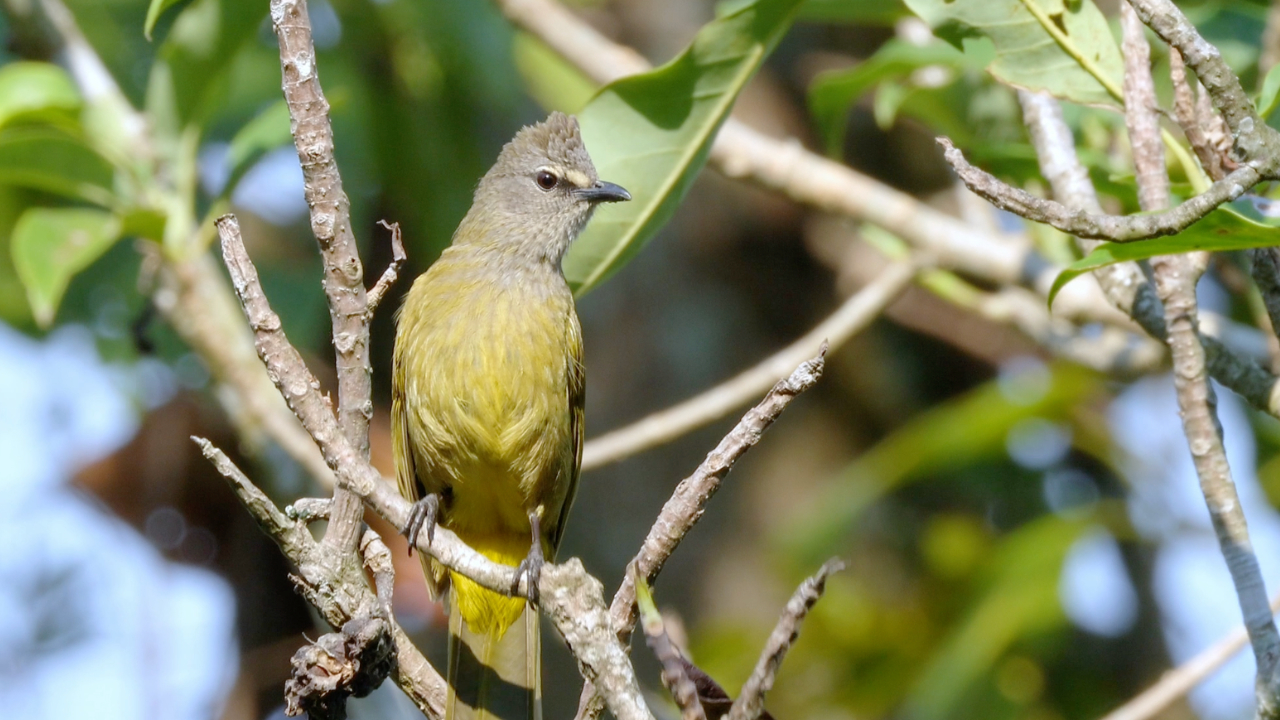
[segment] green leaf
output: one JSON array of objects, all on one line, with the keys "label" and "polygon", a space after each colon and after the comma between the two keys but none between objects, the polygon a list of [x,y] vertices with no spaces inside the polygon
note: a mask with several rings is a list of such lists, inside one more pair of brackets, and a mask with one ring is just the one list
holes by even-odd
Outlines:
[{"label": "green leaf", "polygon": [[704,26],[686,51],[665,66],[640,75],[624,78],[604,87],[580,114],[581,131],[601,178],[621,185],[631,192],[633,201],[602,207],[564,260],[565,275],[578,295],[587,292],[632,258],[670,217],[703,166],[716,131],[727,116],[737,96],[790,25],[799,0],[756,0]]},{"label": "green leaf", "polygon": [[51,112],[71,114],[81,107],[81,99],[72,80],[62,69],[52,64],[39,62],[13,62],[0,67],[0,128],[15,119],[34,114],[38,115]]},{"label": "green leaf", "polygon": [[1090,0],[960,0],[906,0],[907,5],[931,26],[938,36],[968,50],[964,39],[979,36],[990,38],[996,48],[996,60],[987,68],[998,80],[1016,87],[1045,91],[1057,97],[1083,104],[1117,106],[1122,96],[1123,60],[1105,17]]},{"label": "green leaf", "polygon": [[31,188],[105,206],[114,204],[113,180],[114,172],[110,164],[81,141],[48,128],[36,127],[19,127],[0,132],[0,183]]},{"label": "green leaf", "polygon": [[1268,119],[1280,103],[1280,63],[1270,69],[1265,77],[1257,103],[1257,111],[1264,120]]},{"label": "green leaf", "polygon": [[181,1],[182,0],[151,0],[148,9],[144,24],[144,36],[149,42],[152,38],[152,34],[157,21],[164,11]]},{"label": "green leaf", "polygon": [[289,142],[291,138],[290,118],[287,103],[282,99],[267,107],[238,131],[231,141],[227,161],[231,168],[228,182],[222,192],[224,197],[229,195],[239,181],[252,165],[266,153]]},{"label": "green leaf", "polygon": [[[244,45],[257,39],[257,30],[267,10],[267,3],[238,0],[196,0],[180,12],[158,53],[152,72],[168,71],[172,78],[161,78],[171,84],[177,122],[180,127],[192,122],[203,122],[219,109],[227,83],[230,68]],[[157,87],[154,80],[148,90],[149,96]],[[152,104],[148,97],[148,108]]]},{"label": "green leaf", "polygon": [[[950,45],[939,42],[924,46],[919,46],[896,39],[890,39],[870,57],[850,69],[823,72],[815,78],[808,92],[809,108],[825,140],[827,152],[838,157],[842,148],[846,120],[850,106],[868,91],[884,82],[905,77],[920,68],[935,65],[958,68],[966,64],[966,55]],[[982,68],[995,57],[989,54],[981,64]]]},{"label": "green leaf", "polygon": [[1096,248],[1085,257],[1068,266],[1055,280],[1047,297],[1050,306],[1058,292],[1070,281],[1086,273],[1115,263],[1148,259],[1160,255],[1176,254],[1202,250],[1215,251],[1227,251],[1280,245],[1280,227],[1275,226],[1275,218],[1264,218],[1249,199],[1245,198],[1218,208],[1190,227],[1175,235],[1127,243],[1106,243]]},{"label": "green leaf", "polygon": [[30,208],[18,220],[13,231],[11,242],[14,265],[26,289],[34,317],[43,328],[52,324],[59,303],[72,277],[87,267],[107,250],[120,236],[121,222],[113,214],[101,210],[74,208]]}]

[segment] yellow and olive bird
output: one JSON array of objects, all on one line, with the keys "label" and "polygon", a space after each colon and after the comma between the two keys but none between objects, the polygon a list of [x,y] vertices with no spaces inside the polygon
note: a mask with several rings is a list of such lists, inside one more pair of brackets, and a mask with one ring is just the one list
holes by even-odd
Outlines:
[{"label": "yellow and olive bird", "polygon": [[[437,522],[491,560],[520,568],[534,588],[544,558],[554,558],[578,482],[583,441],[584,374],[581,330],[560,260],[600,203],[630,200],[627,190],[599,179],[573,117],[554,112],[545,122],[520,130],[478,185],[472,205],[441,257],[414,283],[398,316],[394,355],[392,429],[399,490],[416,505],[409,531],[411,547],[420,528],[431,534]],[[537,612],[521,599],[496,593],[421,557],[431,594],[449,594],[448,720],[480,719],[523,720],[541,717],[540,650]]]}]

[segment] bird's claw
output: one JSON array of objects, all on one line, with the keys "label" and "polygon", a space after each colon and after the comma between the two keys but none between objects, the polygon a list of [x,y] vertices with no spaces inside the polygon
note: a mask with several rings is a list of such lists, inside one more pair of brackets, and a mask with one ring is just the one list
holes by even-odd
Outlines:
[{"label": "bird's claw", "polygon": [[522,575],[527,578],[528,599],[531,604],[535,606],[539,604],[539,583],[542,569],[545,564],[545,559],[542,548],[539,513],[535,511],[530,511],[529,516],[532,538],[530,549],[525,559],[517,566],[510,590],[512,595],[517,595]]},{"label": "bird's claw", "polygon": [[425,528],[429,546],[433,542],[439,511],[439,495],[434,493],[426,495],[413,504],[405,531],[405,535],[408,541],[409,554],[412,555],[417,543],[420,532]]},{"label": "bird's claw", "polygon": [[540,543],[532,545],[528,556],[517,565],[516,572],[511,587],[511,594],[515,596],[518,592],[522,575],[527,579],[528,599],[531,604],[536,606],[539,602],[539,585],[541,572],[545,562]]}]

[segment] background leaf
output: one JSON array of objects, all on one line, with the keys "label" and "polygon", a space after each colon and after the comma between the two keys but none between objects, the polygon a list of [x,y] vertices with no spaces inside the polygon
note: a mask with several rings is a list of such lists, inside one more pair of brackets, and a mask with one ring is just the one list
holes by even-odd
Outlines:
[{"label": "background leaf", "polygon": [[113,168],[108,162],[81,141],[51,129],[36,127],[10,128],[0,133],[0,183],[36,189],[94,203],[105,207],[113,205]]},{"label": "background leaf", "polygon": [[165,10],[182,1],[180,0],[151,0],[147,12],[144,24],[144,35],[148,40],[152,40],[152,34],[155,26],[159,18]]},{"label": "background leaf", "polygon": [[565,275],[578,295],[584,294],[628,261],[671,216],[704,163],[712,140],[739,93],[789,26],[799,0],[756,0],[704,26],[689,49],[667,65],[647,73],[619,80],[602,89],[579,116],[583,135],[601,178],[624,186],[634,197],[630,202],[602,207],[581,237],[574,244],[564,262]]},{"label": "background leaf", "polygon": [[[923,46],[916,45],[897,39],[890,39],[876,53],[853,68],[825,72],[818,75],[811,85],[808,94],[809,107],[824,138],[827,152],[833,156],[840,156],[842,148],[846,119],[850,106],[869,90],[886,81],[907,76],[919,68],[936,65],[955,68],[974,64],[973,55],[968,56],[950,45],[939,42]],[[984,67],[995,57],[989,53],[981,59],[979,67]]]},{"label": "background leaf", "polygon": [[73,208],[31,208],[18,219],[11,238],[14,265],[26,289],[34,317],[41,326],[49,326],[71,278],[103,254],[120,236],[120,221],[112,214],[101,210]]},{"label": "background leaf", "polygon": [[34,114],[47,116],[50,112],[69,114],[80,109],[81,100],[73,82],[62,69],[52,64],[39,62],[15,62],[0,67],[0,128],[18,118]]},{"label": "background leaf", "polygon": [[1066,3],[1062,0],[906,0],[908,6],[934,29],[935,34],[958,47],[965,47],[964,39],[984,35],[995,44],[996,58],[988,70],[998,79],[1013,86],[1045,91],[1057,97],[1083,104],[1117,105],[1123,76],[1123,60],[1105,17],[1090,0]]}]

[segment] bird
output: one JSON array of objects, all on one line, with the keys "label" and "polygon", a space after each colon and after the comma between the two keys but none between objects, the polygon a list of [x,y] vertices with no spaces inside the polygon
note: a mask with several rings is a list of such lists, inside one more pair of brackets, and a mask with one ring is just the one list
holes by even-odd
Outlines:
[{"label": "bird", "polygon": [[561,268],[563,256],[601,203],[630,201],[628,190],[600,179],[584,144],[577,118],[554,111],[545,121],[519,130],[477,185],[472,204],[443,253],[412,285],[396,317],[392,393],[392,438],[398,489],[414,506],[407,532],[411,549],[424,529],[430,539],[438,523],[492,561],[517,567],[513,596],[522,576],[527,577],[530,601],[496,593],[420,554],[431,596],[448,595],[449,631],[446,720],[524,720],[541,718],[540,648],[536,588],[543,562],[556,556],[578,483],[584,435],[585,376],[581,330],[572,293]]}]

